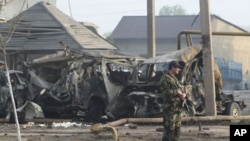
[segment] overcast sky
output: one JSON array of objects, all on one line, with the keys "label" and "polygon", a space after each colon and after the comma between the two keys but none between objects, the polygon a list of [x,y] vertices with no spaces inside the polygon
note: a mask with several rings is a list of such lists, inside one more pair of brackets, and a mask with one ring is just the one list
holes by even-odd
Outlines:
[{"label": "overcast sky", "polygon": [[[146,16],[147,14],[146,10],[147,6],[147,0],[57,0],[57,7],[66,14],[70,16],[77,21],[91,22],[98,26],[98,29],[101,35],[105,33],[112,32],[123,16]],[[223,19],[241,27],[250,27],[250,20],[249,16],[250,12],[250,0],[210,0],[210,13],[215,14]],[[187,14],[198,14],[200,10],[199,0],[155,0],[155,12],[157,16],[160,9],[164,6],[173,6],[178,4],[182,6],[187,12]]]}]

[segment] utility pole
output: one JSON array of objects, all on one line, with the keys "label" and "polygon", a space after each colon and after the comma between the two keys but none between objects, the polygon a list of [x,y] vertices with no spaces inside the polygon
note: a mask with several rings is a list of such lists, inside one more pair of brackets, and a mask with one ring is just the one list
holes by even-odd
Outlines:
[{"label": "utility pole", "polygon": [[215,88],[214,71],[214,67],[213,65],[214,61],[212,43],[211,24],[210,15],[210,11],[209,9],[210,5],[209,0],[200,0],[200,18],[201,28],[202,48],[203,57],[204,77],[205,97],[206,116],[215,116],[217,115],[215,99]]},{"label": "utility pole", "polygon": [[148,58],[155,57],[155,49],[156,51],[155,42],[155,0],[147,0],[147,37],[148,37],[147,41],[148,51],[147,49]]}]

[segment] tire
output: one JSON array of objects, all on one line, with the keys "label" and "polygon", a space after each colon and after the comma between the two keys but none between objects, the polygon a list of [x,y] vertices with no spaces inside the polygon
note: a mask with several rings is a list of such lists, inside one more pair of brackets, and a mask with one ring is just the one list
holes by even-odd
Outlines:
[{"label": "tire", "polygon": [[9,112],[13,110],[13,104],[11,98],[9,98],[6,103],[6,107],[5,108],[7,112]]},{"label": "tire", "polygon": [[94,99],[90,101],[88,107],[87,112],[85,118],[86,121],[91,122],[100,122],[101,120],[101,118],[104,112],[105,106],[103,102],[101,100],[97,99]]},{"label": "tire", "polygon": [[138,109],[136,110],[135,117],[138,118],[146,118],[147,117],[145,111],[146,107],[144,106],[138,106]]},{"label": "tire", "polygon": [[239,103],[233,102],[231,102],[226,105],[225,113],[226,115],[235,116],[240,116],[241,114],[241,110],[238,104]]}]

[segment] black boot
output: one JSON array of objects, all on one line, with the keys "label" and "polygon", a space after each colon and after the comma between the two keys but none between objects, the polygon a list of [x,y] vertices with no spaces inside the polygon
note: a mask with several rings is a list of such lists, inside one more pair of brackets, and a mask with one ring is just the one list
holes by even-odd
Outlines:
[{"label": "black boot", "polygon": [[169,140],[167,136],[163,136],[162,139],[162,141],[169,141]]}]

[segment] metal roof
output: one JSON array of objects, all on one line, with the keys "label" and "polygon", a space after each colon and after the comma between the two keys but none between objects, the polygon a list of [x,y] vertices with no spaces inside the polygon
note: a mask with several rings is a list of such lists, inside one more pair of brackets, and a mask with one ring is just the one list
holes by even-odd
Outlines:
[{"label": "metal roof", "polygon": [[[187,30],[200,30],[200,16],[198,15],[175,15],[173,16],[156,16],[155,18],[156,38],[159,39],[176,38],[180,31]],[[114,30],[111,35],[113,39],[143,39],[147,38],[147,16],[124,16],[120,21],[117,26]],[[245,31],[237,26],[230,23],[222,19],[215,15],[211,15],[211,21],[215,18],[219,19],[238,28],[243,31]]]},{"label": "metal roof", "polygon": [[82,24],[74,20],[55,7],[56,6],[46,3],[40,2],[30,8],[26,11],[20,14],[16,17],[10,20],[6,23],[0,23],[0,31],[3,37],[7,37],[10,29],[13,29],[14,26],[17,25],[12,37],[10,41],[8,42],[7,47],[8,50],[27,50],[31,51],[48,50],[61,50],[64,48],[58,43],[61,41],[63,42],[71,48],[80,49],[116,49],[116,47],[111,44],[99,35],[94,33]]}]

